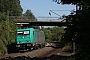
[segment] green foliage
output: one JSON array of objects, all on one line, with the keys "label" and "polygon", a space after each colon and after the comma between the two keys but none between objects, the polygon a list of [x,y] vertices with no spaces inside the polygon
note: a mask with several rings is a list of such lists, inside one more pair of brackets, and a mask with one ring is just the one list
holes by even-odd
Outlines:
[{"label": "green foliage", "polygon": [[62,49],[62,51],[67,51],[65,52],[69,51],[67,52],[72,52],[72,48],[71,43],[69,43],[65,45]]},{"label": "green foliage", "polygon": [[[77,15],[72,16],[68,16],[72,18],[71,23],[72,21],[73,25],[72,27],[68,27],[67,32],[69,33],[66,33],[66,37],[65,37],[70,43],[69,38],[71,40],[71,42],[73,37],[75,44],[76,42],[76,55],[73,57],[78,60],[78,59],[82,59],[82,57],[83,57],[83,60],[88,60],[89,58],[87,57],[90,57],[88,53],[89,51],[90,46],[89,48],[90,44],[88,43],[90,43],[89,39],[90,40],[89,34],[90,36],[89,30],[90,32],[90,19],[89,14],[90,10],[80,10],[82,11],[78,11]],[[68,38],[66,38],[67,36]],[[85,56],[84,58],[83,56]],[[88,19],[87,20],[87,18],[88,18]],[[69,35],[69,36],[68,37],[68,35]],[[85,43],[86,43],[86,44],[85,45]]]},{"label": "green foliage", "polygon": [[4,14],[6,13],[0,12],[0,22],[3,21],[5,21],[7,18],[8,17]]},{"label": "green foliage", "polygon": [[32,10],[27,10],[23,15],[27,17],[29,21],[37,21],[35,17],[31,11]]},{"label": "green foliage", "polygon": [[44,31],[46,40],[48,42],[57,41],[61,41],[63,34],[65,33],[64,28],[58,27],[57,28],[55,27],[51,28],[43,28],[42,30]]},{"label": "green foliage", "polygon": [[[11,43],[15,42],[15,35],[16,27],[14,22],[10,21],[8,25],[7,20],[3,21],[3,19],[0,23],[0,42],[1,46],[0,44],[1,49],[0,47],[0,52],[3,54],[7,53],[7,45],[11,44]],[[11,22],[12,22],[12,23],[11,24]]]},{"label": "green foliage", "polygon": [[20,5],[20,1],[18,0],[10,0],[12,1],[8,0],[0,0],[0,12],[3,12],[7,14],[8,11],[9,13],[9,15],[12,16],[18,16],[22,15],[22,9]]},{"label": "green foliage", "polygon": [[[76,48],[76,54],[69,60],[89,60],[90,56],[89,51],[90,53],[90,16],[89,18],[90,10],[90,0],[77,0],[79,1],[75,0],[60,0],[61,3],[64,4],[75,4],[76,5],[77,3],[78,8],[75,15],[69,15],[67,18],[67,20],[73,24],[73,25],[71,28],[70,25],[67,29],[65,36],[65,40],[63,41],[68,40],[67,42],[73,41],[74,43],[75,41],[76,46],[75,44]],[[58,2],[58,0],[53,0],[57,2]]]},{"label": "green foliage", "polygon": [[45,34],[45,38],[47,42],[53,41],[52,40],[52,34],[50,30],[49,29],[45,29],[43,30]]},{"label": "green foliage", "polygon": [[[0,0],[0,55],[3,54],[9,53],[8,52],[8,48],[7,50],[8,47],[6,46],[15,42],[15,32],[18,27],[16,26],[14,20],[13,22],[13,17],[12,19],[8,17],[11,16],[18,16],[22,15],[22,9],[20,5],[20,1],[18,0],[14,0],[16,1],[12,0],[11,1],[9,0]],[[7,4],[7,2],[8,2],[8,3]]]},{"label": "green foliage", "polygon": [[86,5],[90,4],[89,2],[90,2],[89,0],[53,0],[53,2],[56,2],[58,4],[71,4],[76,5],[77,4],[79,5],[88,4]]},{"label": "green foliage", "polygon": [[52,30],[53,35],[52,38],[53,36],[53,41],[61,41],[63,34],[65,33],[64,28],[60,27],[54,27]]},{"label": "green foliage", "polygon": [[7,53],[7,49],[5,45],[4,41],[1,40],[1,36],[0,39],[0,55],[5,54]]}]

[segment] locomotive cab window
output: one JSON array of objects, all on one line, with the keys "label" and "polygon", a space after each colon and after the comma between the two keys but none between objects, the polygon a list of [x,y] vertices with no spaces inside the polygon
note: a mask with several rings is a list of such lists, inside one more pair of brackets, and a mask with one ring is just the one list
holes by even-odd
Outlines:
[{"label": "locomotive cab window", "polygon": [[30,31],[24,31],[24,35],[30,35]]},{"label": "locomotive cab window", "polygon": [[18,31],[17,34],[18,35],[23,35],[23,32]]},{"label": "locomotive cab window", "polygon": [[33,30],[33,34],[34,36],[34,32]]}]

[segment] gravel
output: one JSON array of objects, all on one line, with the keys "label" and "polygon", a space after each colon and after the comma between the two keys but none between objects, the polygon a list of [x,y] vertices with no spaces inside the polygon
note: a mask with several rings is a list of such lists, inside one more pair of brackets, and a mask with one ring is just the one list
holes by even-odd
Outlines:
[{"label": "gravel", "polygon": [[62,52],[60,47],[59,49],[56,48],[48,47],[44,47],[44,48],[39,49],[31,51],[31,52],[17,53],[9,54],[2,56],[0,56],[0,60],[67,60],[70,56],[71,53]]}]

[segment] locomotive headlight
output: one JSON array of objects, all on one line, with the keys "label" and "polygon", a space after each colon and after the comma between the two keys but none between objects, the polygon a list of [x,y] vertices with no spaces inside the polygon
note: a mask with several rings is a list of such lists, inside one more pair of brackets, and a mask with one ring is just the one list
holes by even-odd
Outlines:
[{"label": "locomotive headlight", "polygon": [[30,42],[29,40],[28,42]]},{"label": "locomotive headlight", "polygon": [[21,42],[16,42],[19,44]]},{"label": "locomotive headlight", "polygon": [[20,47],[20,45],[16,45],[16,47]]},{"label": "locomotive headlight", "polygon": [[31,44],[27,44],[27,46],[31,46]]},{"label": "locomotive headlight", "polygon": [[30,40],[26,41],[29,42],[30,42]]}]

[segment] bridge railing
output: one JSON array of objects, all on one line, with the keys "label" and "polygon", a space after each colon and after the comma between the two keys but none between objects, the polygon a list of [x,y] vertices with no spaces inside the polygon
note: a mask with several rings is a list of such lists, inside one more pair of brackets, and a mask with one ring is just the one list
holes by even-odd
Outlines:
[{"label": "bridge railing", "polygon": [[25,21],[26,22],[37,21],[37,19],[32,19],[32,21],[29,17],[25,16],[9,16],[9,18],[11,18],[15,21]]},{"label": "bridge railing", "polygon": [[24,22],[35,22],[39,21],[46,22],[66,22],[66,20],[64,19],[59,19],[59,17],[35,17],[38,19],[34,19],[30,20],[27,16],[10,16],[8,17],[14,19],[14,21],[18,21],[22,22],[26,21]]}]

